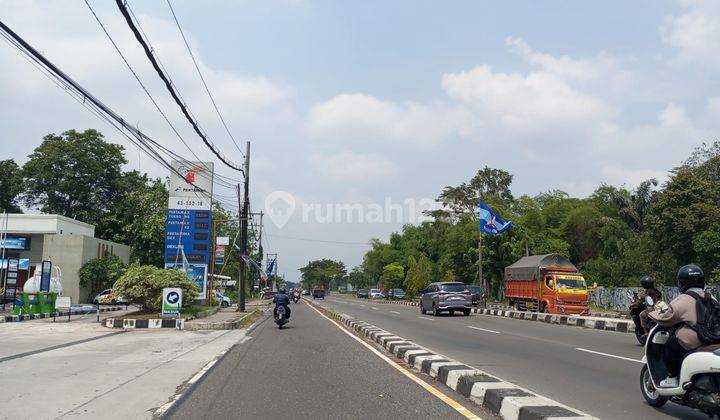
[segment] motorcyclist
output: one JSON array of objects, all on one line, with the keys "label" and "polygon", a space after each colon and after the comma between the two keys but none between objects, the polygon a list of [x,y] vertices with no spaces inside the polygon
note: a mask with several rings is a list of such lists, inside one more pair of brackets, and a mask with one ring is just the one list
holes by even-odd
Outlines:
[{"label": "motorcyclist", "polygon": [[702,344],[696,332],[689,327],[696,324],[697,318],[696,300],[686,292],[694,292],[701,297],[704,297],[705,277],[700,267],[691,264],[683,266],[677,273],[677,284],[681,294],[670,303],[669,307],[652,312],[648,315],[664,327],[679,326],[663,347],[663,359],[668,372],[668,377],[660,382],[660,387],[677,387],[679,374],[683,359],[687,353],[699,348]]},{"label": "motorcyclist", "polygon": [[273,310],[274,317],[277,317],[277,307],[282,305],[285,309],[287,319],[290,319],[291,310],[289,309],[290,299],[286,293],[286,288],[281,288],[278,294],[274,295],[272,302],[275,306]]},{"label": "motorcyclist", "polygon": [[638,310],[643,308],[638,314],[641,326],[643,329],[643,338],[646,338],[649,332],[648,323],[647,323],[650,310],[646,305],[646,297],[650,296],[656,303],[662,301],[662,293],[655,286],[654,280],[649,276],[643,276],[640,280],[640,284],[643,289],[638,295],[637,300],[630,306],[630,310],[634,309]]}]

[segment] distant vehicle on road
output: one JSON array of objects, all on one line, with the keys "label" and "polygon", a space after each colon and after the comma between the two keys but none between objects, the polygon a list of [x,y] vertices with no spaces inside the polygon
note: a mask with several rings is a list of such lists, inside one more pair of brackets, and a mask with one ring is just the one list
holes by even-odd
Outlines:
[{"label": "distant vehicle on road", "polygon": [[391,299],[404,299],[406,295],[405,291],[401,289],[397,288],[394,288],[387,291],[387,297]]},{"label": "distant vehicle on road", "polygon": [[504,283],[504,293],[510,304],[521,310],[530,310],[555,314],[576,314],[585,315],[589,314],[588,299],[588,291],[584,277],[569,259],[559,254],[543,254],[523,257],[513,264],[505,268]]},{"label": "distant vehicle on road", "polygon": [[112,289],[107,289],[96,295],[93,300],[93,304],[98,305],[106,305],[125,304],[129,303],[124,297],[120,296],[115,296],[112,291]]},{"label": "distant vehicle on road", "polygon": [[324,300],[326,292],[324,287],[322,286],[316,286],[313,288],[312,295],[313,299],[317,299],[320,298]]},{"label": "distant vehicle on road", "polygon": [[442,312],[446,311],[453,315],[457,311],[461,311],[465,316],[469,316],[472,308],[470,293],[465,284],[458,282],[435,282],[430,284],[421,292],[420,307],[421,313],[425,314],[429,311],[436,317]]},{"label": "distant vehicle on road", "polygon": [[483,291],[481,286],[475,285],[468,285],[466,286],[470,293],[471,298],[471,302],[473,306],[479,306],[484,305]]},{"label": "distant vehicle on road", "polygon": [[302,295],[308,296],[310,295],[310,291],[306,289],[303,289],[302,291]]},{"label": "distant vehicle on road", "polygon": [[379,289],[370,289],[369,296],[370,299],[381,299],[385,297],[381,290]]},{"label": "distant vehicle on road", "polygon": [[359,298],[369,298],[369,290],[367,289],[359,289],[357,292],[356,296]]},{"label": "distant vehicle on road", "polygon": [[225,308],[225,307],[229,307],[232,303],[231,299],[223,294],[216,290],[215,293],[215,298],[216,300],[219,304],[219,306]]}]

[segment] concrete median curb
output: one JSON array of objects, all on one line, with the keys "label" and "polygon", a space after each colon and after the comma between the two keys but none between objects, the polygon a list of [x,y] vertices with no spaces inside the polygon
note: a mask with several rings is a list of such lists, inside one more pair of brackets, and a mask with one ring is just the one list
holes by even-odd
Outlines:
[{"label": "concrete median curb", "polygon": [[[29,320],[53,318],[54,317],[64,317],[68,316],[68,311],[61,311],[53,313],[27,314],[21,315],[7,315],[0,317],[0,323],[5,322],[20,322]],[[91,310],[79,311],[74,311],[70,312],[70,315],[84,315],[96,313],[96,308]],[[119,307],[110,307],[100,308],[100,313],[123,310],[123,307],[117,306]]]},{"label": "concrete median curb", "polygon": [[552,324],[585,328],[590,329],[619,332],[624,333],[635,333],[635,325],[633,321],[616,318],[611,318],[597,319],[600,317],[593,317],[551,314],[510,310],[478,308],[473,308],[474,313],[541,322]]},{"label": "concrete median curb", "polygon": [[593,417],[500,379],[472,367],[433,352],[394,334],[345,314],[336,313],[308,300],[311,305],[323,310],[351,330],[380,345],[397,358],[412,366],[415,370],[426,374],[506,420],[556,420],[595,419]]},{"label": "concrete median curb", "polygon": [[186,319],[185,318],[173,319],[121,319],[109,318],[105,320],[104,325],[109,328],[138,329],[148,328],[148,329],[171,328],[182,330],[184,327]]}]

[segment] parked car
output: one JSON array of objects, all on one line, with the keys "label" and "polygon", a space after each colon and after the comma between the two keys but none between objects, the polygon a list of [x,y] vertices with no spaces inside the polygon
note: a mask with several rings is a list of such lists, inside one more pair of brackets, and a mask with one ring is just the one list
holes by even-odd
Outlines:
[{"label": "parked car", "polygon": [[357,292],[356,296],[359,298],[369,298],[369,290],[367,289],[359,289]]},{"label": "parked car", "polygon": [[456,282],[435,282],[430,284],[421,292],[420,307],[421,313],[425,314],[429,311],[436,317],[442,312],[446,311],[453,315],[457,311],[461,311],[465,316],[469,316],[471,311],[472,305],[470,292],[464,283]]},{"label": "parked car", "polygon": [[388,290],[387,294],[388,298],[393,299],[404,299],[406,295],[404,290],[397,288],[392,289]]},{"label": "parked car", "polygon": [[96,295],[93,300],[93,304],[98,305],[105,305],[112,304],[110,305],[121,304],[127,304],[128,302],[124,297],[120,296],[116,296],[113,294],[112,289],[107,289]]},{"label": "parked car", "polygon": [[223,294],[216,290],[215,293],[215,298],[218,303],[219,303],[220,307],[224,308],[229,307],[232,303],[231,299]]},{"label": "parked car", "polygon": [[484,306],[484,302],[483,291],[481,286],[473,285],[466,285],[470,293],[471,298],[471,302],[473,306]]},{"label": "parked car", "polygon": [[374,299],[381,299],[385,297],[385,296],[380,289],[370,289],[369,296],[369,298]]}]

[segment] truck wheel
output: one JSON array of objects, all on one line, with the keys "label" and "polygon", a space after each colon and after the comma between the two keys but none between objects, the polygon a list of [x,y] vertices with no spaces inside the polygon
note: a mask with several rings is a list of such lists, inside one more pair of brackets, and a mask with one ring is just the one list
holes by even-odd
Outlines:
[{"label": "truck wheel", "polygon": [[463,312],[464,316],[469,316],[471,312],[471,310],[469,309],[465,309]]},{"label": "truck wheel", "polygon": [[453,316],[455,315],[455,310],[450,310],[450,315]]}]

